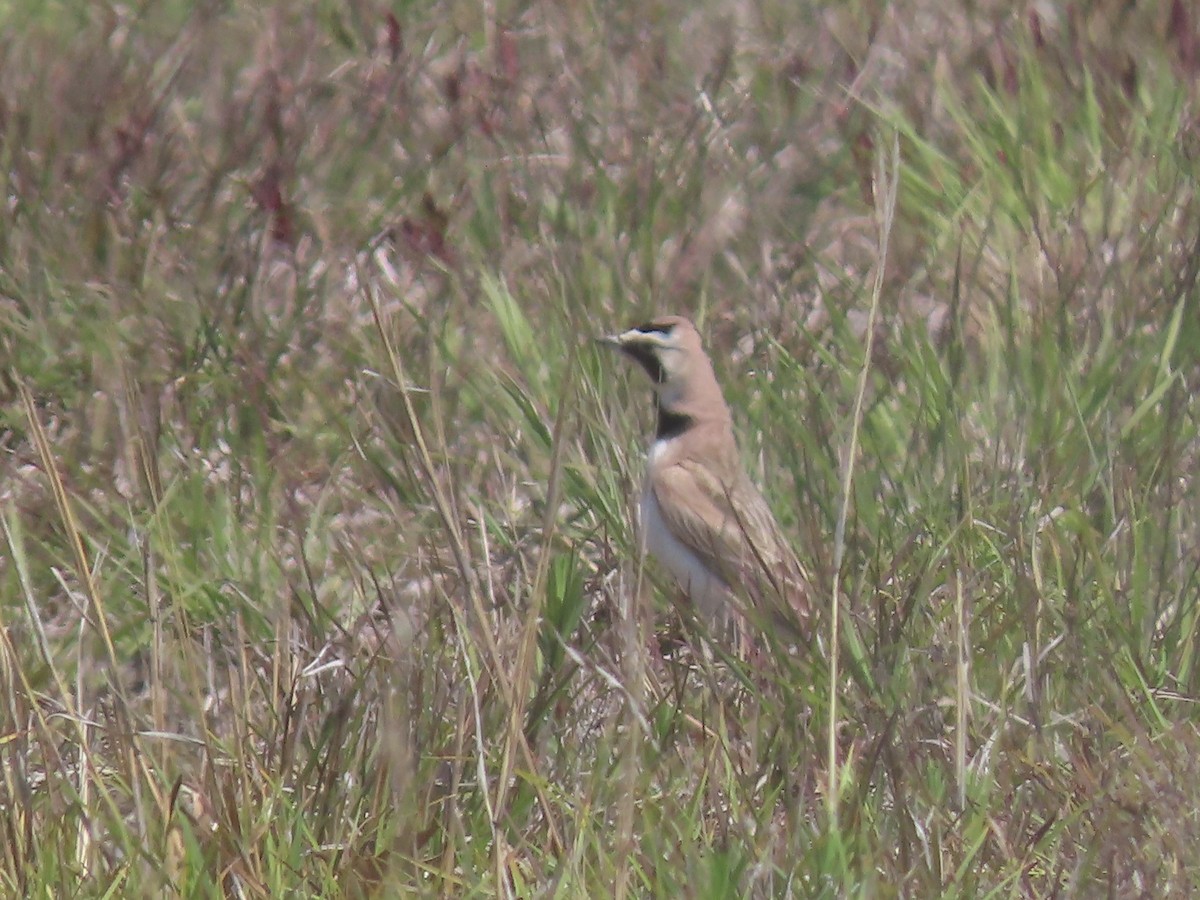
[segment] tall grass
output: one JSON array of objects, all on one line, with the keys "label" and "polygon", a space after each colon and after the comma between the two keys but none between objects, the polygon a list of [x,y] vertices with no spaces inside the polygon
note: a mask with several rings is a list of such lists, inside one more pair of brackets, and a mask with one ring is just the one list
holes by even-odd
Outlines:
[{"label": "tall grass", "polygon": [[[18,896],[481,896],[1185,896],[1200,887],[1197,459],[1196,18],[1186,5],[864,3],[462,4],[446,0],[421,7],[319,4],[0,7],[0,180],[0,831],[0,893]],[[632,520],[650,417],[648,390],[589,340],[654,312],[683,312],[700,322],[734,412],[744,457],[819,586],[822,649],[753,669],[706,652],[682,599],[637,552]]]}]

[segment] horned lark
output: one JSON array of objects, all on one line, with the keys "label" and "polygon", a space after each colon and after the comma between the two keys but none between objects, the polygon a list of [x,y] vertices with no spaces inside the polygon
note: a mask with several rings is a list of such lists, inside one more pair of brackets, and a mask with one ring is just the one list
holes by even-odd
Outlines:
[{"label": "horned lark", "polygon": [[811,610],[809,583],[768,505],[743,468],[733,434],[731,415],[695,327],[685,318],[670,315],[604,339],[638,362],[650,376],[656,397],[657,429],[650,451],[640,510],[642,547],[661,562],[692,601],[700,617],[716,631],[741,630],[741,622],[748,617],[761,627],[787,626],[790,637],[805,637]]}]

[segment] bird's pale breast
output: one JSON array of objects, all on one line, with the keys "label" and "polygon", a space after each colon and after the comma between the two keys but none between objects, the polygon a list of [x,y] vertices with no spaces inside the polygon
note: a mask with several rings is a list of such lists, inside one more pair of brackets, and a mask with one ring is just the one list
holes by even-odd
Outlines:
[{"label": "bird's pale breast", "polygon": [[724,582],[710,571],[696,554],[676,537],[667,526],[653,491],[647,486],[642,495],[640,510],[642,534],[646,550],[666,567],[696,607],[698,613],[713,624],[721,623],[728,614],[728,589]]}]

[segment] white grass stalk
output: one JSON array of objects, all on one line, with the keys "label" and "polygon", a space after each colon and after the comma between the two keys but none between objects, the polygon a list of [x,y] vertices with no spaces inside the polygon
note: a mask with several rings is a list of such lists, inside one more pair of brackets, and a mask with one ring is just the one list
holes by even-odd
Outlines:
[{"label": "white grass stalk", "polygon": [[827,762],[828,781],[826,798],[831,822],[837,823],[839,783],[837,746],[840,620],[841,571],[845,553],[845,529],[851,499],[852,483],[867,383],[871,365],[876,324],[885,275],[889,239],[892,227],[899,180],[899,134],[892,133],[890,167],[881,150],[877,157],[873,193],[876,201],[879,233],[879,251],[867,325],[863,359],[855,397],[849,440],[843,460],[842,493],[834,537],[834,568],[831,624],[830,697]]}]

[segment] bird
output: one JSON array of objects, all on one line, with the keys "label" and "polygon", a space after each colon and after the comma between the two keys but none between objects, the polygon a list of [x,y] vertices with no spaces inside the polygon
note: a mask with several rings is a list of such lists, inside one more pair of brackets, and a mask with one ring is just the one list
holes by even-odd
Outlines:
[{"label": "bird", "polygon": [[657,417],[656,433],[650,446],[639,507],[639,547],[660,562],[691,601],[699,619],[714,632],[746,641],[747,621],[793,644],[807,639],[813,608],[811,583],[765,499],[744,468],[735,439],[732,416],[696,327],[686,318],[672,314],[600,339],[640,364],[652,381]]}]

